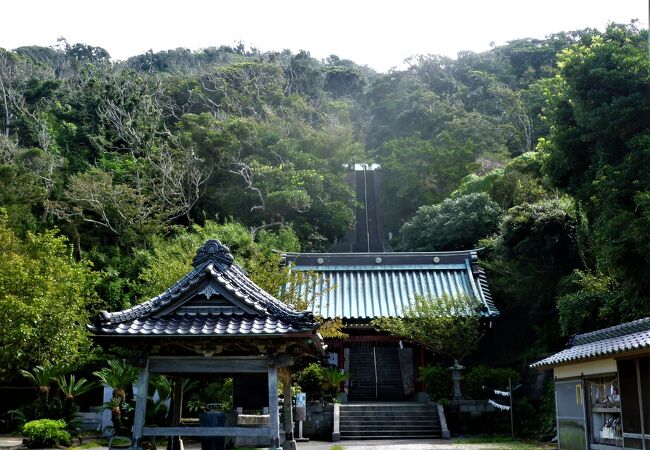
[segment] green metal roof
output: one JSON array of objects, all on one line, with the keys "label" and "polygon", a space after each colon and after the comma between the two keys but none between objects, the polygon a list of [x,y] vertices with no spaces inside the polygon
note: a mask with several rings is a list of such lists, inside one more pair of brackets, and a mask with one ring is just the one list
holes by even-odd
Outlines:
[{"label": "green metal roof", "polygon": [[326,318],[359,319],[369,319],[381,317],[402,317],[404,309],[411,305],[416,295],[435,299],[445,296],[466,296],[477,299],[484,306],[483,315],[492,317],[500,315],[490,296],[483,271],[478,267],[476,251],[459,252],[389,253],[308,254],[286,254],[285,258],[292,271],[309,271],[315,273],[317,279],[298,287],[299,293],[312,301],[314,314]]}]

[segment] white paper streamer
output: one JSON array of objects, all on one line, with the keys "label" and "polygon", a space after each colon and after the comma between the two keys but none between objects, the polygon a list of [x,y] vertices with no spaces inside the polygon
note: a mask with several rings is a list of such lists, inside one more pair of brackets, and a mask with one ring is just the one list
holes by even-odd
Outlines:
[{"label": "white paper streamer", "polygon": [[511,394],[507,391],[494,390],[494,394],[497,395],[503,396],[505,397],[509,397],[510,395]]},{"label": "white paper streamer", "polygon": [[506,411],[510,410],[510,407],[505,405],[502,405],[490,399],[488,401],[489,404],[498,409],[502,411]]}]

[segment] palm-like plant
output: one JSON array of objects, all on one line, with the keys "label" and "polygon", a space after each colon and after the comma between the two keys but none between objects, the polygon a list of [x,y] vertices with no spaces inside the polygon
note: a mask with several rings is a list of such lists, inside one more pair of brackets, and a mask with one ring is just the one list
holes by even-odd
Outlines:
[{"label": "palm-like plant", "polygon": [[56,380],[60,390],[64,397],[64,413],[66,416],[71,416],[75,413],[74,402],[77,397],[95,388],[98,385],[94,382],[89,381],[85,378],[81,378],[77,380],[75,375],[71,374],[67,378],[63,375],[59,376]]},{"label": "palm-like plant", "polygon": [[117,434],[121,434],[122,430],[122,405],[126,399],[127,391],[130,386],[137,380],[137,370],[122,360],[108,360],[108,367],[92,373],[100,379],[101,383],[113,389],[112,399],[106,407],[111,408],[111,416],[114,428]]},{"label": "palm-like plant", "polygon": [[59,374],[59,369],[48,363],[34,367],[31,372],[26,370],[21,370],[21,374],[31,382],[36,387],[41,405],[44,409],[45,412],[49,411],[49,400],[50,386],[53,380],[55,380]]},{"label": "palm-like plant", "polygon": [[349,379],[349,374],[343,370],[335,368],[324,368],[323,371],[324,382],[326,390],[330,391],[334,395],[339,392],[341,388],[341,384],[345,381]]},{"label": "palm-like plant", "polygon": [[97,385],[95,382],[89,381],[85,378],[81,378],[77,380],[75,375],[71,374],[69,377],[59,376],[56,380],[61,391],[65,397],[66,401],[74,402],[75,398],[94,389]]},{"label": "palm-like plant", "polygon": [[170,398],[173,388],[173,381],[169,378],[163,375],[152,376],[150,382],[150,394],[154,395],[157,391],[160,401],[161,402],[165,402]]}]

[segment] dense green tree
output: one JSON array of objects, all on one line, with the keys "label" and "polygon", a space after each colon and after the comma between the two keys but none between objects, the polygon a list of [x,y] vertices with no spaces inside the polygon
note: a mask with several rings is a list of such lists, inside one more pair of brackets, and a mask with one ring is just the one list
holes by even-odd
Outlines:
[{"label": "dense green tree", "polygon": [[558,284],[577,267],[581,267],[578,246],[578,220],[575,206],[570,198],[547,200],[532,204],[525,203],[508,210],[502,222],[497,236],[482,240],[482,244],[487,247],[488,259],[485,263],[490,281],[490,286],[501,308],[500,332],[508,335],[508,351],[500,355],[501,362],[511,363],[517,358],[531,358],[563,343],[559,328],[556,306],[556,297],[559,293]]},{"label": "dense green tree", "polygon": [[611,24],[604,33],[593,35],[559,54],[559,74],[548,93],[549,104],[547,113],[551,126],[550,136],[541,147],[547,154],[545,169],[554,184],[574,195],[582,205],[593,235],[594,243],[591,247],[595,261],[591,266],[592,271],[605,279],[611,278],[628,299],[622,307],[620,319],[632,319],[650,314],[650,280],[645,274],[650,270],[649,244],[650,226],[647,199],[650,188],[650,61],[647,50],[648,30],[638,30],[632,25],[626,26]]},{"label": "dense green tree", "polygon": [[61,237],[53,230],[40,234],[28,233],[24,241],[7,227],[7,219],[3,213],[0,220],[0,325],[4,331],[0,338],[0,377],[6,378],[16,374],[19,369],[25,369],[40,364],[51,364],[60,367],[77,367],[89,356],[90,344],[85,327],[88,321],[88,312],[97,308],[98,302],[94,289],[99,277],[91,271],[88,262],[75,262],[65,238]]},{"label": "dense green tree", "polygon": [[[382,165],[380,201],[387,231],[395,232],[424,205],[432,205],[403,228],[415,236],[429,236],[412,248],[470,247],[488,231],[475,231],[471,208],[458,210],[456,227],[442,222],[444,204],[457,206],[478,197],[491,214],[485,228],[493,227],[493,208],[485,193],[507,213],[497,236],[486,241],[490,283],[504,315],[503,329],[517,336],[513,359],[558,345],[558,314],[563,333],[572,333],[649,314],[650,306],[648,276],[650,189],[647,152],[649,114],[647,32],[632,25],[611,25],[604,33],[592,29],[558,33],[543,39],[519,39],[483,52],[460,52],[456,58],[425,54],[408,59],[407,68],[380,74],[334,55],[320,62],[305,52],[263,52],[240,44],[193,51],[181,48],[138,55],[125,62],[111,61],[105,49],[63,41],[53,48],[32,46],[0,51],[0,205],[10,213],[4,225],[20,242],[33,234],[58,227],[73,242],[75,258],[89,258],[103,275],[96,290],[111,310],[124,308],[146,297],[143,280],[160,278],[160,290],[169,279],[152,272],[151,260],[165,257],[181,276],[198,244],[193,241],[180,266],[171,264],[175,250],[164,257],[163,243],[201,234],[195,224],[224,233],[224,243],[254,249],[237,256],[252,272],[268,274],[265,288],[275,290],[285,274],[266,270],[276,264],[268,242],[278,239],[280,249],[325,250],[350,229],[355,204],[344,164],[369,161]],[[435,210],[436,226],[426,226],[425,215]],[[291,245],[282,243],[281,234],[291,233]],[[529,327],[539,326],[530,340]]]},{"label": "dense green tree", "polygon": [[425,347],[438,354],[449,357],[454,363],[459,363],[463,358],[476,349],[483,334],[481,327],[481,322],[479,306],[475,299],[464,297],[449,297],[445,296],[435,299],[416,296],[413,305],[403,311],[403,318],[392,318],[384,317],[372,320],[375,326],[391,334],[402,337]]},{"label": "dense green tree", "polygon": [[540,152],[528,152],[511,160],[502,167],[497,168],[483,175],[471,174],[465,177],[455,191],[451,195],[452,199],[472,193],[483,192],[489,194],[493,201],[497,202],[502,208],[506,209],[526,203],[535,203],[541,200],[551,197],[551,188],[543,177],[542,168],[544,154]]},{"label": "dense green tree", "polygon": [[202,227],[194,226],[191,232],[183,232],[171,239],[159,239],[155,241],[139,280],[138,290],[141,296],[140,300],[144,301],[161,293],[177,281],[192,269],[191,262],[197,250],[208,239],[218,239],[228,245],[238,264],[248,271],[252,280],[271,293],[278,294],[282,284],[278,284],[277,276],[283,274],[286,281],[286,267],[280,267],[280,255],[272,250],[291,251],[300,251],[299,242],[294,232],[289,228],[281,228],[277,234],[261,230],[255,238],[246,227],[237,223],[218,224],[209,221]]},{"label": "dense green tree", "polygon": [[438,204],[419,208],[417,213],[401,228],[396,241],[396,248],[407,251],[443,251],[472,249],[477,247],[479,240],[496,233],[504,211],[485,193],[475,193],[452,199],[446,199]]},{"label": "dense green tree", "polygon": [[382,149],[383,155],[378,160],[382,167],[382,176],[380,200],[385,211],[386,230],[398,230],[406,219],[416,212],[418,206],[439,202],[449,195],[461,179],[476,167],[472,143],[459,143],[450,138],[445,132],[439,138],[432,142],[414,137],[398,139],[388,142]]}]

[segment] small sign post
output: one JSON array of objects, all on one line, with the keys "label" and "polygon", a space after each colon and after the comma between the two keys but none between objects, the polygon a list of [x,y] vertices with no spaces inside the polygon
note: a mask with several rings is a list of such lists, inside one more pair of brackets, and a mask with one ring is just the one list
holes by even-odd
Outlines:
[{"label": "small sign post", "polygon": [[296,407],[295,411],[296,415],[296,419],[298,422],[298,436],[295,440],[298,442],[306,442],[310,440],[303,437],[303,421],[306,420],[306,393],[298,393],[296,396]]}]

